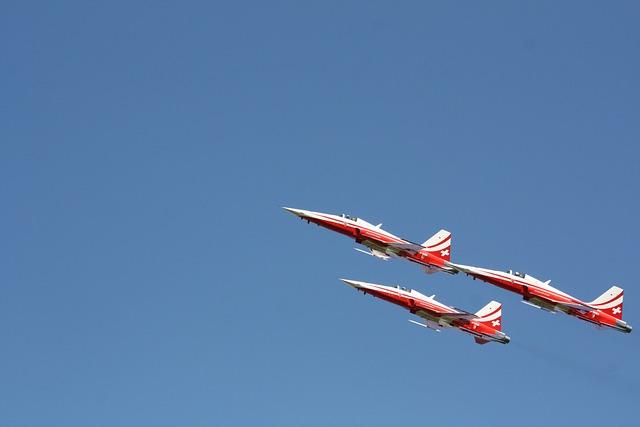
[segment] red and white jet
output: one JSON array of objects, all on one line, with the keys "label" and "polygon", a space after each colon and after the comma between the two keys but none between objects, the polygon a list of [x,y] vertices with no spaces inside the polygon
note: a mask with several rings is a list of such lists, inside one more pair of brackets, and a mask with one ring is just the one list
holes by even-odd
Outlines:
[{"label": "red and white jet", "polygon": [[448,263],[449,266],[472,277],[519,294],[523,296],[523,303],[551,312],[559,311],[601,326],[609,327],[622,332],[628,333],[632,332],[632,327],[622,320],[623,296],[623,289],[613,286],[592,302],[584,302],[555,288],[550,285],[550,280],[543,282],[529,275],[509,270],[505,272],[470,266]]},{"label": "red and white jet", "polygon": [[284,209],[305,220],[353,238],[356,242],[369,248],[369,252],[356,248],[356,250],[387,261],[391,257],[403,258],[422,265],[427,273],[442,271],[453,274],[458,272],[453,268],[446,266],[446,262],[450,261],[451,241],[451,233],[445,230],[441,230],[430,238],[420,245],[394,235],[382,229],[382,224],[374,225],[362,219],[345,214],[336,215],[284,207]]},{"label": "red and white jet", "polygon": [[394,287],[346,279],[340,279],[345,283],[362,292],[390,302],[405,308],[414,314],[423,318],[426,322],[422,323],[411,320],[409,321],[420,326],[438,331],[442,328],[454,327],[474,336],[475,342],[479,344],[484,344],[490,342],[509,343],[510,338],[501,331],[502,323],[502,317],[501,304],[495,301],[491,302],[474,314],[462,310],[447,306],[435,300],[433,296],[428,297],[415,290],[398,286]]}]

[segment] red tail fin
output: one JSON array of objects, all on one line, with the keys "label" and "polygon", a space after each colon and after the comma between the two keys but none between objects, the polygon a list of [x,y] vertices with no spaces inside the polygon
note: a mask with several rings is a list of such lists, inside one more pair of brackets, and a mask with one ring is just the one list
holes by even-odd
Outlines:
[{"label": "red tail fin", "polygon": [[501,331],[502,325],[502,310],[501,312],[502,305],[496,301],[492,301],[486,305],[475,314],[477,317],[476,321],[483,324],[486,324],[496,330]]},{"label": "red tail fin", "polygon": [[451,233],[443,229],[442,229],[423,243],[422,246],[424,246],[428,252],[430,252],[442,259],[450,261],[451,253],[450,255],[451,247]]},{"label": "red tail fin", "polygon": [[620,320],[622,319],[623,297],[623,289],[616,286],[613,286],[589,304],[596,308]]}]

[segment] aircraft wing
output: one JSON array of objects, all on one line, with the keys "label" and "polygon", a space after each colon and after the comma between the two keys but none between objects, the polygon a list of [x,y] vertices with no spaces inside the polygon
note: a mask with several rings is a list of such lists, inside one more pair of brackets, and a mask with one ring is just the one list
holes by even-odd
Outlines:
[{"label": "aircraft wing", "polygon": [[411,253],[417,253],[421,251],[424,247],[420,245],[414,243],[410,243],[409,242],[405,243],[386,243],[386,246],[399,250],[404,251]]},{"label": "aircraft wing", "polygon": [[580,310],[585,311],[590,311],[594,309],[594,307],[584,303],[572,301],[568,301],[564,299],[557,298],[552,294],[539,290],[535,290],[528,288],[525,294],[525,300],[538,299],[554,305],[561,306],[568,308]]},{"label": "aircraft wing", "polygon": [[[445,319],[450,320],[470,320],[478,317],[474,314],[463,311],[457,311],[453,312],[438,308],[431,308],[421,307],[416,314],[428,320],[431,320],[430,317],[436,317]],[[423,311],[425,315],[421,315],[419,311]]]},{"label": "aircraft wing", "polygon": [[453,319],[460,319],[469,320],[476,319],[479,317],[478,316],[474,314],[467,311],[462,310],[458,309],[460,308],[452,307],[457,311],[453,313],[446,313],[441,316],[446,318]]},{"label": "aircraft wing", "polygon": [[471,320],[477,318],[476,314],[465,312],[457,312],[455,313],[446,313],[441,316],[442,317],[449,319]]},{"label": "aircraft wing", "polygon": [[585,304],[574,303],[560,302],[558,304],[566,307],[584,311],[590,311],[595,310],[593,309],[595,308]]}]

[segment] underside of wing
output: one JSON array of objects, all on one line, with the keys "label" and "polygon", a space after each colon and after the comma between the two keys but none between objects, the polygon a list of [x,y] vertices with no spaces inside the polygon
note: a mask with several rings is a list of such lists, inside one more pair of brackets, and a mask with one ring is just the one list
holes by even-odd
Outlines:
[{"label": "underside of wing", "polygon": [[425,248],[420,245],[416,244],[407,242],[408,243],[387,243],[386,245],[390,248],[395,249],[399,251],[405,251],[411,253],[418,253],[423,249]]},{"label": "underside of wing", "polygon": [[421,307],[416,314],[425,319],[437,321],[442,320],[446,321],[461,320],[470,320],[476,318],[477,316],[471,313],[466,312],[462,311],[453,311],[438,307]]},{"label": "underside of wing", "polygon": [[463,312],[461,313],[446,313],[441,316],[442,317],[447,319],[456,320],[471,320],[477,318],[475,314]]},{"label": "underside of wing", "polygon": [[561,302],[557,304],[559,305],[568,308],[570,308],[583,311],[590,311],[594,310],[594,308],[586,304],[574,303]]},{"label": "underside of wing", "polygon": [[542,294],[540,292],[529,289],[525,295],[525,299],[533,302],[540,301],[543,305],[550,306],[555,306],[561,308],[572,309],[584,311],[590,311],[595,308],[588,305],[580,302],[574,301],[568,301],[565,299],[558,298],[551,294],[546,293]]}]

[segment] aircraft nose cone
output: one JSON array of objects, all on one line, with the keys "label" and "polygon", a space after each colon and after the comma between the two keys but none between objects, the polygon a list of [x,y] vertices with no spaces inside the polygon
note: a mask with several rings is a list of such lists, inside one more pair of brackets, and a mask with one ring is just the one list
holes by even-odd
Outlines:
[{"label": "aircraft nose cone", "polygon": [[348,279],[341,278],[340,280],[344,282],[346,284],[356,289],[360,289],[362,287],[358,281],[356,281]]},{"label": "aircraft nose cone", "polygon": [[283,207],[283,209],[301,218],[302,218],[306,216],[306,212],[304,210],[286,207]]}]

